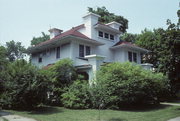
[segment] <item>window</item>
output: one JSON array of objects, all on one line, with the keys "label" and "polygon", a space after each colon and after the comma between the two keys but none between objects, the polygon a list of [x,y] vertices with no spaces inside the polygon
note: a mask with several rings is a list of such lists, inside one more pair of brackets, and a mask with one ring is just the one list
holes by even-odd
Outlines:
[{"label": "window", "polygon": [[131,63],[132,61],[132,52],[128,52],[128,59]]},{"label": "window", "polygon": [[103,32],[101,31],[99,31],[99,37],[103,37]]},{"label": "window", "polygon": [[84,45],[79,45],[79,57],[84,57]]},{"label": "window", "polygon": [[110,33],[110,39],[113,40],[114,40],[114,35],[111,35]]},{"label": "window", "polygon": [[60,58],[60,47],[57,47],[56,50],[56,58]]},{"label": "window", "polygon": [[109,39],[109,34],[107,33],[105,33],[105,38],[108,39]]},{"label": "window", "polygon": [[137,64],[137,53],[132,52],[128,52],[128,60],[131,62],[136,62]]},{"label": "window", "polygon": [[86,55],[90,55],[90,46],[86,46]]},{"label": "window", "polygon": [[42,57],[39,57],[38,60],[39,63],[43,62],[42,61]]},{"label": "window", "polygon": [[90,55],[91,51],[91,50],[90,46],[79,45],[79,57],[84,57],[86,55]]},{"label": "window", "polygon": [[137,54],[135,53],[133,53],[133,61],[136,62],[137,62]]}]

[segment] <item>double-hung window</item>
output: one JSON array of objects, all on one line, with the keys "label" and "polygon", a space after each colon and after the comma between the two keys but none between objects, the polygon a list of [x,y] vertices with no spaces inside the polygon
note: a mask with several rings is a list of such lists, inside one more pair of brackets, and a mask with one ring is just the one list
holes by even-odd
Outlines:
[{"label": "double-hung window", "polygon": [[128,60],[131,62],[136,62],[137,64],[137,53],[133,52],[130,52],[129,50],[128,55]]},{"label": "double-hung window", "polygon": [[56,50],[56,58],[60,58],[60,47],[57,47]]},{"label": "double-hung window", "polygon": [[101,31],[99,31],[98,35],[100,36],[98,37],[103,37],[103,32]]},{"label": "double-hung window", "polygon": [[79,57],[84,57],[84,45],[79,45]]},{"label": "double-hung window", "polygon": [[109,34],[108,33],[104,33],[106,34],[104,35],[106,39],[109,39]]},{"label": "double-hung window", "polygon": [[79,57],[84,57],[86,55],[90,55],[91,51],[91,50],[90,46],[79,45]]}]

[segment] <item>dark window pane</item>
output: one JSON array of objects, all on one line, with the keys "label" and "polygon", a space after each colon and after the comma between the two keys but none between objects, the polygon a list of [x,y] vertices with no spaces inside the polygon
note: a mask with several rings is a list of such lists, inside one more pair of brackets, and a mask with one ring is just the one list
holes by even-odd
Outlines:
[{"label": "dark window pane", "polygon": [[131,63],[132,61],[132,52],[128,52],[128,59]]},{"label": "dark window pane", "polygon": [[90,55],[90,46],[86,46],[86,55]]},{"label": "dark window pane", "polygon": [[109,39],[109,34],[107,33],[105,33],[105,38],[108,39]]},{"label": "dark window pane", "polygon": [[113,40],[114,40],[114,35],[110,35],[110,39]]},{"label": "dark window pane", "polygon": [[56,52],[56,58],[60,58],[60,47],[57,47]]},{"label": "dark window pane", "polygon": [[137,62],[137,54],[135,53],[133,53],[133,61],[136,62]]},{"label": "dark window pane", "polygon": [[99,31],[99,37],[103,37],[103,32]]},{"label": "dark window pane", "polygon": [[42,61],[42,57],[39,57],[38,62],[41,63]]},{"label": "dark window pane", "polygon": [[79,45],[79,57],[84,57],[84,45]]}]

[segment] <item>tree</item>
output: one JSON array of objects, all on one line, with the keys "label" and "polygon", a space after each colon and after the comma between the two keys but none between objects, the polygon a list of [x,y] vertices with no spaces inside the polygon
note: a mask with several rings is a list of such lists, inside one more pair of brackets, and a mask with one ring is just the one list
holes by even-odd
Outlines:
[{"label": "tree", "polygon": [[17,59],[23,59],[25,55],[25,51],[26,51],[25,47],[21,45],[21,42],[16,42],[13,40],[9,42],[6,42],[7,55],[9,60],[10,62],[11,60],[11,62],[16,60]]},{"label": "tree", "polygon": [[4,89],[4,80],[5,76],[6,76],[4,72],[6,69],[8,62],[7,57],[7,53],[5,47],[1,46],[0,47],[0,96]]},{"label": "tree", "polygon": [[99,18],[99,22],[105,23],[105,24],[110,22],[115,21],[123,25],[119,28],[120,30],[120,31],[124,32],[122,33],[126,32],[126,30],[128,27],[128,20],[122,16],[115,15],[114,13],[110,13],[105,7],[98,7],[97,10],[92,9],[94,8],[88,7],[88,11],[99,15],[102,17]]},{"label": "tree", "polygon": [[50,36],[46,34],[43,32],[42,31],[42,36],[38,37],[33,37],[33,39],[31,41],[31,45],[36,45],[42,42],[46,41],[50,39]]},{"label": "tree", "polygon": [[[152,30],[154,31],[145,30],[140,34],[136,42],[136,44],[149,50],[150,50],[150,53],[147,54],[146,57],[145,61],[151,63],[157,68],[156,71],[163,72],[163,73],[168,75],[168,76],[172,83],[173,82],[179,80],[180,83],[180,75],[179,77],[180,69],[179,71],[180,63],[180,53],[179,49],[180,45],[180,32],[179,23],[175,24],[170,22],[172,21],[168,20],[167,21],[168,28],[165,30],[161,28]],[[178,10],[178,15],[180,18],[180,13]]]},{"label": "tree", "polygon": [[124,33],[120,38],[120,40],[128,42],[136,43],[135,42],[137,39],[138,35],[136,34],[128,33]]}]

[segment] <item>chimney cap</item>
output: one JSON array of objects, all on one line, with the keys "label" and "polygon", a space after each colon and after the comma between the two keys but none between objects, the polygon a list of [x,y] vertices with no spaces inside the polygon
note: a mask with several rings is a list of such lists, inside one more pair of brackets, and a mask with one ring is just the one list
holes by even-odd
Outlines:
[{"label": "chimney cap", "polygon": [[48,30],[51,34],[53,31],[56,31],[60,33],[64,31],[62,30],[57,28],[53,28]]},{"label": "chimney cap", "polygon": [[83,16],[83,18],[87,18],[86,17],[91,15],[92,16],[99,17],[97,18],[102,17],[100,15],[90,12],[87,13],[87,14]]}]

